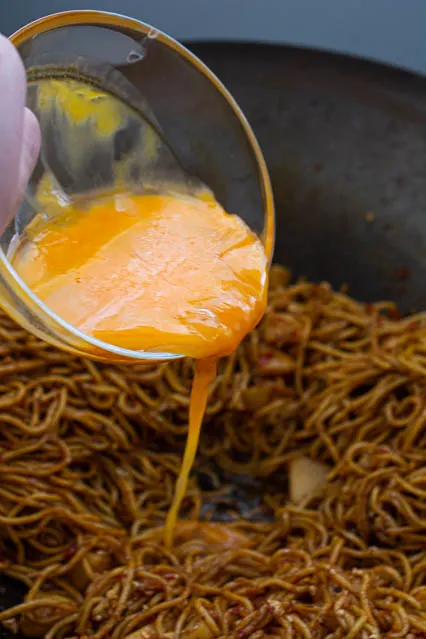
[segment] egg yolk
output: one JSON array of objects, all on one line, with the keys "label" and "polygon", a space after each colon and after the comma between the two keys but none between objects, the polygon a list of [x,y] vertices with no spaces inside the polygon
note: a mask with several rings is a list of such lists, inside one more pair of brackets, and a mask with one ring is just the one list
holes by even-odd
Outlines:
[{"label": "egg yolk", "polygon": [[262,243],[238,216],[228,214],[215,200],[167,195],[137,195],[116,193],[85,207],[67,206],[53,219],[39,213],[30,224],[11,259],[16,271],[37,296],[60,317],[86,334],[113,345],[133,350],[180,354],[196,359],[196,371],[191,397],[188,439],[181,473],[166,525],[166,542],[171,545],[176,520],[196,451],[201,423],[208,397],[209,384],[215,377],[217,359],[234,351],[243,338],[260,320],[265,310],[267,287],[267,261]]}]

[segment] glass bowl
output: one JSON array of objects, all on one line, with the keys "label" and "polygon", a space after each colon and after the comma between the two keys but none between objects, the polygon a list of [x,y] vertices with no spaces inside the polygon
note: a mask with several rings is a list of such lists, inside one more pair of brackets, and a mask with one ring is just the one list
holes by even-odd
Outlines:
[{"label": "glass bowl", "polygon": [[97,11],[69,11],[48,16],[23,27],[11,37],[23,60],[28,78],[28,104],[39,116],[42,132],[42,151],[22,205],[9,226],[0,238],[0,306],[16,321],[41,339],[75,354],[108,361],[161,361],[181,357],[167,353],[126,350],[90,337],[61,319],[36,297],[17,274],[8,259],[10,244],[14,236],[23,232],[37,210],[36,189],[42,175],[50,171],[66,192],[79,192],[108,186],[112,173],[104,167],[104,153],[99,149],[79,154],[72,162],[63,142],[70,136],[52,126],[52,116],[44,117],[37,109],[37,100],[46,78],[70,78],[85,85],[86,81],[119,103],[129,127],[128,136],[118,144],[127,148],[134,132],[154,140],[153,179],[173,179],[190,188],[195,179],[212,190],[217,199],[228,212],[238,214],[262,239],[268,259],[272,258],[274,235],[274,212],[272,191],[265,162],[253,132],[236,102],[217,78],[196,56],[170,37],[148,25],[125,16]]}]

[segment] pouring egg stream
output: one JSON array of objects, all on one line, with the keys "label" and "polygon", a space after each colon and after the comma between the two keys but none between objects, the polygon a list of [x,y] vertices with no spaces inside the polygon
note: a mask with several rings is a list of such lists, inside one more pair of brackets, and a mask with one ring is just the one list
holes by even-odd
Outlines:
[{"label": "pouring egg stream", "polygon": [[113,345],[137,351],[165,352],[193,357],[196,362],[189,412],[189,428],[183,462],[165,528],[166,544],[171,545],[181,502],[185,494],[189,475],[195,456],[210,384],[215,376],[218,359],[231,353],[260,320],[266,310],[268,261],[262,243],[238,216],[229,214],[212,198],[161,194],[134,194],[121,192],[107,195],[84,207],[67,205],[52,219],[38,213],[29,225],[10,258],[17,273],[39,298],[59,316],[86,334]]}]

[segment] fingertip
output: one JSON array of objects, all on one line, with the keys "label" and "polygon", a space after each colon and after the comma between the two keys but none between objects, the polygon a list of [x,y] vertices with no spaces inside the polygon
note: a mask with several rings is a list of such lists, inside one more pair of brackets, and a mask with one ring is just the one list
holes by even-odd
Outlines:
[{"label": "fingertip", "polygon": [[36,164],[40,149],[41,138],[39,122],[33,112],[25,106],[24,113],[22,147],[20,160],[18,185],[19,194],[19,198],[22,199],[27,185]]}]

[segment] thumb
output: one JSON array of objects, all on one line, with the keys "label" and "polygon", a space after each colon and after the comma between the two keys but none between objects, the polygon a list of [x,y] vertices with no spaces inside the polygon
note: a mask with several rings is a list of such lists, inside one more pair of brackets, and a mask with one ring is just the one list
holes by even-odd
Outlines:
[{"label": "thumb", "polygon": [[39,154],[41,141],[40,128],[37,118],[32,111],[25,107],[23,118],[23,126],[21,151],[19,164],[18,181],[16,197],[17,206],[23,198],[28,182],[35,167]]},{"label": "thumb", "polygon": [[26,89],[26,78],[23,64],[16,49],[9,40],[0,34],[0,233],[3,231],[15,213],[23,194],[39,150],[40,134],[35,116],[25,109]]}]

